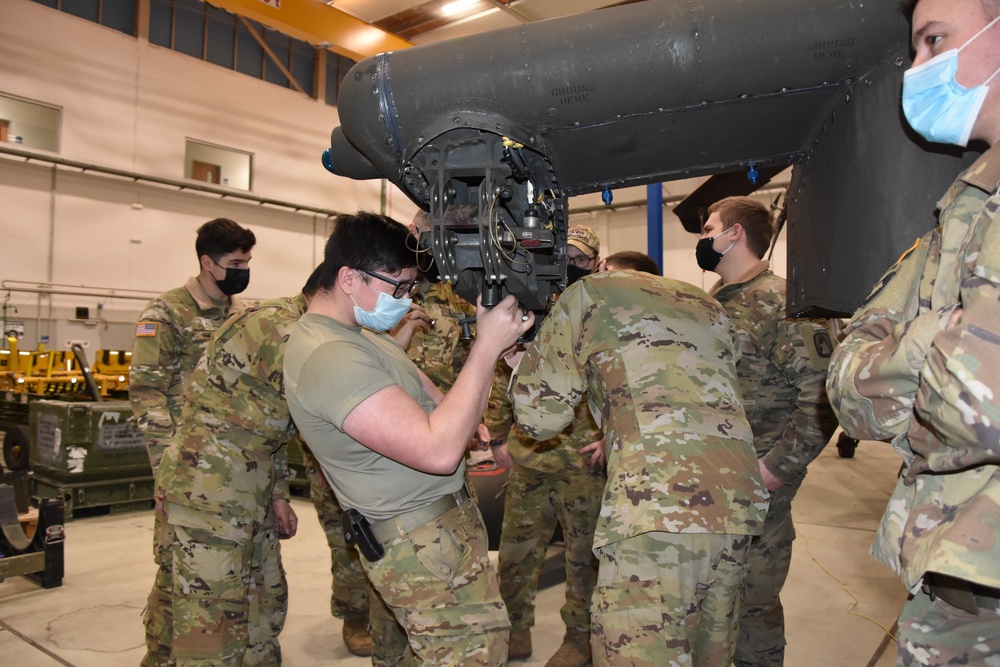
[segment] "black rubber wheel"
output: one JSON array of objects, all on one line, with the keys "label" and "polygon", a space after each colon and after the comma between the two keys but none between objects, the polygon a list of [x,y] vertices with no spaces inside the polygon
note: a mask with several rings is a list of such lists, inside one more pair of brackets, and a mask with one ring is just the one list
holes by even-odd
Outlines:
[{"label": "black rubber wheel", "polygon": [[30,444],[28,427],[21,425],[10,426],[6,432],[3,443],[3,454],[6,467],[12,471],[20,471],[29,469],[29,460]]},{"label": "black rubber wheel", "polygon": [[839,437],[837,443],[837,447],[840,458],[854,458],[859,440],[849,437],[847,434],[843,433]]}]

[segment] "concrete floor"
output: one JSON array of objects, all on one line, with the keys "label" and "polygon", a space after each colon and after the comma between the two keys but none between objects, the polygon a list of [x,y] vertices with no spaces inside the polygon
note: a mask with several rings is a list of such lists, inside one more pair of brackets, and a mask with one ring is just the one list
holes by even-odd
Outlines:
[{"label": "concrete floor", "polygon": [[[887,444],[862,442],[854,459],[841,459],[832,444],[814,464],[797,498],[794,511],[798,533],[791,570],[783,597],[786,614],[788,646],[785,660],[788,667],[892,666],[896,643],[887,635],[906,596],[901,584],[888,569],[874,562],[867,553],[875,528],[888,499],[899,461]],[[75,519],[66,525],[66,571],[63,586],[45,591],[22,576],[0,581],[0,654],[4,664],[32,666],[122,667],[137,665],[144,653],[141,614],[155,571],[151,558],[151,511]],[[291,587],[289,616],[281,639],[286,667],[325,665],[360,666],[371,661],[350,656],[341,643],[341,623],[329,615],[329,554],[311,503],[296,498],[293,505],[300,518],[299,535],[283,544],[283,557]],[[563,595],[562,584],[541,591],[537,600],[538,623],[533,632],[535,655],[522,665],[543,665],[561,643],[563,628],[558,611]]]}]

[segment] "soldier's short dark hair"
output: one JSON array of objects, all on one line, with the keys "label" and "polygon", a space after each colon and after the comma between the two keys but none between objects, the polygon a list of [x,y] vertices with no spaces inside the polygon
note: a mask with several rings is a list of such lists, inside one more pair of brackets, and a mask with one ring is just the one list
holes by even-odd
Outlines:
[{"label": "soldier's short dark hair", "polygon": [[610,270],[632,270],[649,273],[655,275],[662,275],[660,268],[656,262],[647,254],[635,251],[622,251],[608,256],[604,261]]},{"label": "soldier's short dark hair", "polygon": [[723,199],[711,205],[708,210],[709,215],[718,211],[724,230],[730,229],[736,224],[740,224],[746,233],[748,247],[752,253],[761,259],[769,249],[773,235],[773,228],[769,212],[766,206],[752,197],[735,196]]},{"label": "soldier's short dark hair", "polygon": [[[987,17],[991,21],[1000,15],[1000,0],[979,0]],[[900,5],[900,12],[905,16],[908,21],[912,22],[914,12],[919,0],[901,0]]]},{"label": "soldier's short dark hair", "polygon": [[310,298],[319,290],[321,277],[323,273],[323,265],[322,263],[316,267],[308,278],[301,290],[302,294],[308,298]]},{"label": "soldier's short dark hair", "polygon": [[196,242],[196,251],[199,258],[206,255],[216,261],[223,255],[234,252],[249,252],[255,246],[256,240],[254,233],[250,230],[229,219],[217,218],[205,223],[198,228]]},{"label": "soldier's short dark hair", "polygon": [[340,269],[346,267],[388,274],[395,274],[404,269],[417,266],[416,255],[413,249],[409,230],[406,226],[386,216],[368,212],[361,211],[355,214],[345,214],[337,217],[333,231],[326,244],[319,279],[319,288],[325,290],[333,288]]}]

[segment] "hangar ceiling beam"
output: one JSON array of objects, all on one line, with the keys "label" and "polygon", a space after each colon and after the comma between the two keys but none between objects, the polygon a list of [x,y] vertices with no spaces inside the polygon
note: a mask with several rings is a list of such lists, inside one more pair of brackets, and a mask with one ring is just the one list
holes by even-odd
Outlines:
[{"label": "hangar ceiling beam", "polygon": [[211,0],[210,4],[253,20],[291,36],[328,49],[356,61],[381,52],[403,49],[414,45],[410,42],[354,17],[319,0]]}]

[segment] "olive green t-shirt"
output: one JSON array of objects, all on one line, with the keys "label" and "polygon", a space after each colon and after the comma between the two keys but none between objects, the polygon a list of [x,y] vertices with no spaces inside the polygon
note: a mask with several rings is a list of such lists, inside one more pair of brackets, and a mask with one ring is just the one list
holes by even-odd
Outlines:
[{"label": "olive green t-shirt", "polygon": [[424,391],[418,371],[403,349],[387,334],[344,324],[323,315],[305,313],[293,331],[286,346],[284,364],[286,395],[290,412],[302,436],[320,464],[343,508],[356,509],[371,521],[379,521],[426,506],[445,494],[456,492],[463,487],[465,466],[463,461],[451,475],[434,475],[410,468],[378,453],[352,438],[343,431],[343,422],[355,407],[379,391],[395,384],[412,396],[428,414],[435,408],[434,400]]}]

